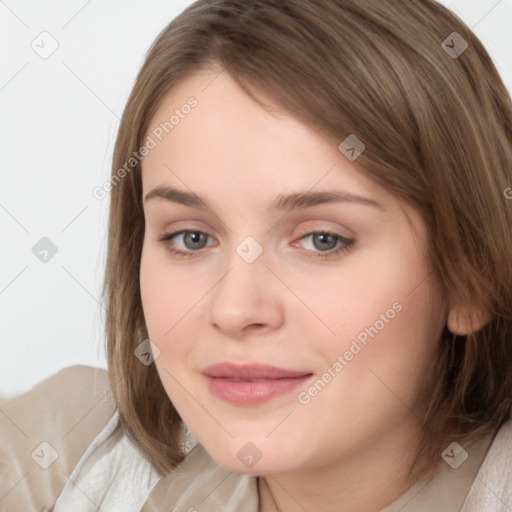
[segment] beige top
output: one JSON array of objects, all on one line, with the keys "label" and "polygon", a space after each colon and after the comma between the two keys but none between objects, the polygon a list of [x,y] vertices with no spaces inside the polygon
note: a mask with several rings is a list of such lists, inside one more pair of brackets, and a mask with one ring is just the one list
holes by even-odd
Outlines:
[{"label": "beige top", "polygon": [[[82,511],[125,512],[140,510],[144,512],[195,511],[231,511],[258,512],[258,497],[256,477],[231,473],[217,464],[199,443],[187,447],[187,457],[172,473],[163,477],[149,464],[123,433],[105,370],[83,366],[65,368],[26,393],[2,402],[0,408],[0,510],[31,512],[78,510]],[[419,481],[395,501],[378,512],[510,512],[512,508],[512,421],[503,426],[494,440],[488,439],[467,448],[468,458],[456,470],[444,463],[431,481]]]}]

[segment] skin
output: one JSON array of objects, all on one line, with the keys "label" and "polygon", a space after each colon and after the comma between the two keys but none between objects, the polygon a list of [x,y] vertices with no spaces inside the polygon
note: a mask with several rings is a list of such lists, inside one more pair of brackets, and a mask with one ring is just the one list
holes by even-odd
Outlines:
[{"label": "skin", "polygon": [[[144,202],[145,233],[140,272],[141,298],[150,339],[161,349],[155,363],[166,392],[191,431],[220,465],[239,474],[262,475],[261,511],[275,510],[274,499],[281,511],[325,510],[376,511],[393,501],[411,485],[403,479],[418,441],[420,423],[413,413],[434,352],[435,344],[449,313],[443,306],[425,256],[427,228],[419,214],[376,184],[338,150],[338,144],[284,112],[270,114],[244,94],[226,73],[203,71],[189,76],[168,94],[151,121],[148,135],[193,95],[199,104],[143,159],[143,196],[158,186],[171,186],[200,195],[211,208],[205,211],[157,198]],[[257,406],[232,405],[211,394],[199,370],[217,362],[262,363],[313,373],[316,381],[348,349],[358,334],[381,318],[397,302],[402,308],[307,405],[297,399],[312,383]],[[354,203],[331,203],[293,211],[268,213],[267,207],[280,193],[337,189],[378,201],[385,209]],[[348,250],[327,259],[316,256],[323,248],[309,234],[327,229],[355,241]],[[235,250],[250,235],[263,247],[262,255],[249,265]],[[164,245],[158,237],[183,229],[209,235],[199,250],[181,235]],[[249,469],[236,454],[249,441],[263,454],[258,463]],[[168,246],[195,253],[190,258],[171,254]]]}]

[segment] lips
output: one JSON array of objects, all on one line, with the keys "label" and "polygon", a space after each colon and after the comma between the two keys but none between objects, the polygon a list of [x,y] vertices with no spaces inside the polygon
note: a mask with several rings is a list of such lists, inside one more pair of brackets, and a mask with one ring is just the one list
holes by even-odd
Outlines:
[{"label": "lips", "polygon": [[285,394],[311,378],[312,373],[307,371],[299,371],[280,368],[269,365],[254,364],[241,366],[230,363],[220,363],[205,368],[202,372],[207,379],[210,391],[219,398],[230,403],[241,405],[255,405],[269,400],[279,395]]},{"label": "lips", "polygon": [[312,372],[304,371],[296,371],[284,369],[268,365],[257,364],[240,366],[230,363],[219,363],[206,368],[203,372],[206,376],[217,378],[225,378],[245,380],[279,379],[300,377],[308,375]]}]

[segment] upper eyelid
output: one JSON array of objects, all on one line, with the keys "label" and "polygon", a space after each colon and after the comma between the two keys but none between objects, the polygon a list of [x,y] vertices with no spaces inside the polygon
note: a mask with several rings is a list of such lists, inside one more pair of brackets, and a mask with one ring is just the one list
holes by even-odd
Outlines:
[{"label": "upper eyelid", "polygon": [[[344,238],[349,239],[353,237],[357,237],[357,232],[347,226],[342,226],[336,221],[327,221],[326,219],[322,220],[317,219],[315,220],[303,220],[299,221],[299,225],[308,224],[308,227],[304,228],[302,227],[298,229],[302,232],[301,236],[305,236],[307,234],[322,232],[330,232]],[[191,225],[189,221],[178,221],[177,224],[186,224],[182,227],[170,228],[169,233],[176,234],[184,232],[201,232],[209,236],[209,229]],[[222,237],[226,234],[223,229],[219,230],[214,228],[215,231],[219,232]],[[309,224],[315,222],[323,224],[319,227],[313,226],[309,226]],[[334,224],[338,227],[330,227],[325,224],[326,223]],[[343,234],[339,231],[345,231],[346,235]],[[202,221],[199,221],[200,224],[206,224]],[[272,228],[273,231],[276,224]],[[165,227],[164,229],[161,231],[165,231]]]},{"label": "upper eyelid", "polygon": [[208,238],[214,239],[214,237],[210,235],[206,232],[202,230],[198,229],[197,230],[191,229],[181,229],[183,230],[179,230],[171,232],[167,234],[163,234],[161,238],[165,238],[169,239],[174,238],[180,235],[183,235],[189,233],[200,233],[204,235]]},{"label": "upper eyelid", "polygon": [[[311,235],[324,233],[335,237],[341,242],[345,241],[351,244],[355,242],[355,239],[350,237],[345,236],[330,229],[324,229],[321,228],[317,229],[310,229],[306,230],[298,235],[298,237],[294,239],[294,242],[301,240]],[[180,229],[167,234],[162,235],[161,239],[165,239],[169,241],[180,235],[183,235],[189,233],[200,233],[206,236],[207,238],[214,239],[214,238],[206,232],[200,229]],[[191,252],[189,253],[199,252],[205,248],[194,251],[190,250],[186,250],[183,252]],[[208,245],[204,247],[208,247]]]},{"label": "upper eyelid", "polygon": [[[314,234],[324,233],[333,235],[334,236],[338,236],[345,239],[350,239],[352,237],[343,235],[335,230],[330,228],[322,228],[312,229],[313,228],[302,231],[298,236],[301,238]],[[172,237],[183,234],[188,233],[200,233],[206,235],[207,237],[214,238],[214,237],[204,230],[200,229],[189,229],[186,228],[182,229],[173,230],[166,234],[161,235],[164,237]]]}]

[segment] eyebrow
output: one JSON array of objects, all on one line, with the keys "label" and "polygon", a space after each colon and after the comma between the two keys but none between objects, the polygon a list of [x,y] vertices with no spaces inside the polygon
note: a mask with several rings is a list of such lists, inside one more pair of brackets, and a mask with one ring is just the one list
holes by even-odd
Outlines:
[{"label": "eyebrow", "polygon": [[[353,203],[377,208],[386,211],[386,207],[382,204],[373,199],[341,191],[307,191],[287,194],[280,194],[269,207],[269,212],[290,211],[297,209],[304,209],[324,204],[335,203]],[[159,186],[148,193],[144,199],[144,203],[157,198],[190,207],[202,210],[210,210],[208,203],[195,193],[164,186]]]}]

